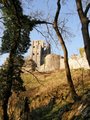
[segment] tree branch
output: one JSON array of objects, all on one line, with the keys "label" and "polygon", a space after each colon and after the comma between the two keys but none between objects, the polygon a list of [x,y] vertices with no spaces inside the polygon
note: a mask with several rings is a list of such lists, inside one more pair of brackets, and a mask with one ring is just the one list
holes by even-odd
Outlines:
[{"label": "tree branch", "polygon": [[50,22],[38,20],[35,20],[35,19],[30,22],[35,23],[35,25],[40,24],[47,24],[54,25]]},{"label": "tree branch", "polygon": [[61,5],[60,4],[60,0],[58,0],[57,5],[57,9],[54,21],[55,25],[57,23],[60,11]]},{"label": "tree branch", "polygon": [[6,18],[4,17],[0,17],[0,19]]},{"label": "tree branch", "polygon": [[[31,74],[31,76],[32,74],[35,79],[36,81],[37,79],[37,82],[43,86],[44,86],[35,75],[35,74],[30,71],[27,70],[23,68],[23,70]],[[22,72],[23,72],[23,71],[22,70]]]},{"label": "tree branch", "polygon": [[47,24],[47,29],[48,33],[51,38],[50,40],[52,40],[55,44],[58,50],[60,50],[60,48],[58,46],[58,41],[55,40],[52,35],[50,31],[49,32],[49,28]]},{"label": "tree branch", "polygon": [[3,20],[2,22],[1,20],[0,23],[4,24]]},{"label": "tree branch", "polygon": [[36,28],[34,29],[39,33],[46,39],[46,37],[41,31]]},{"label": "tree branch", "polygon": [[68,60],[68,52],[63,38],[62,35],[59,30],[58,25],[58,20],[61,6],[60,5],[60,0],[58,0],[57,4],[57,8],[54,21],[53,23],[53,27],[57,35],[58,39],[59,40],[63,50],[64,56],[64,60],[66,75],[69,87],[71,94],[72,97],[74,101],[78,100],[79,98],[75,90],[74,85],[73,83],[71,74],[69,65]]},{"label": "tree branch", "polygon": [[8,7],[9,6],[8,1],[9,0],[0,0],[0,4],[5,5],[3,6]]},{"label": "tree branch", "polygon": [[[16,5],[14,0],[12,0],[12,2],[13,4],[16,17],[17,17],[18,25],[21,26],[20,16],[17,8],[17,5]],[[22,9],[21,6],[19,4],[19,9],[23,10]],[[21,13],[22,13],[22,12],[21,11]]]},{"label": "tree branch", "polygon": [[85,16],[87,16],[87,14],[90,8],[90,2],[86,7],[84,14],[85,12]]},{"label": "tree branch", "polygon": [[83,10],[82,4],[81,0],[76,0],[77,9],[78,13],[81,23],[82,23],[86,20],[83,19],[87,19]]}]

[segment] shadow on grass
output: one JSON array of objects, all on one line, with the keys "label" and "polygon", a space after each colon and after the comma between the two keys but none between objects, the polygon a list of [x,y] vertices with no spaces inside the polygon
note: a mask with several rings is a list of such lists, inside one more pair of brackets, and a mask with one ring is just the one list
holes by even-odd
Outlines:
[{"label": "shadow on grass", "polygon": [[90,92],[89,90],[85,93],[83,94],[85,95],[83,95],[81,100],[76,102],[63,104],[64,105],[60,104],[59,103],[59,107],[55,102],[55,98],[52,98],[48,104],[49,105],[43,106],[32,111],[31,112],[31,120],[83,120],[87,119],[85,120],[90,120]]},{"label": "shadow on grass", "polygon": [[39,108],[35,108],[37,109],[31,111],[31,116],[32,120],[52,120],[50,113],[52,110],[55,103],[55,99],[53,97],[48,104],[49,105],[45,105]]},{"label": "shadow on grass", "polygon": [[55,104],[55,98],[53,98],[55,97],[51,98],[50,103],[49,101],[48,105],[46,105],[31,111],[31,119],[34,120],[61,120],[61,116],[62,116],[64,112],[69,111],[72,105],[72,103],[64,105],[61,107],[59,104],[59,106]]}]

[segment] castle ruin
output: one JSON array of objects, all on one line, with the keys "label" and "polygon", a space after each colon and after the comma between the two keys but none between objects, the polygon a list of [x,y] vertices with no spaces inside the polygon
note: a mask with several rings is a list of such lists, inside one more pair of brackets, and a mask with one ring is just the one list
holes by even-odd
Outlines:
[{"label": "castle ruin", "polygon": [[49,54],[51,54],[51,49],[50,44],[48,44],[46,45],[43,40],[39,40],[35,41],[32,41],[32,47],[31,45],[32,49],[31,58],[37,65],[37,67],[39,67],[44,64],[45,57]]},{"label": "castle ruin", "polygon": [[31,45],[32,50],[31,55],[31,59],[36,63],[37,67],[38,70],[41,71],[50,71],[58,69],[64,69],[64,58],[59,55],[53,54],[51,54],[51,48],[50,44],[46,44],[43,40],[39,40],[35,41],[32,41],[32,47]]},{"label": "castle ruin", "polygon": [[[32,70],[30,69],[33,68],[28,66],[32,66],[34,65],[36,70],[37,67],[38,71],[43,72],[52,71],[56,70],[65,69],[64,62],[64,57],[61,56],[56,54],[51,53],[51,48],[50,44],[46,44],[43,40],[38,40],[36,41],[32,41],[32,47],[31,45],[32,50],[31,55],[27,61],[26,59],[26,63],[24,67],[24,68],[28,70]],[[83,56],[78,55],[74,55],[69,58],[68,61],[71,69],[78,69],[80,68],[89,69],[89,67],[86,57],[85,53]],[[33,60],[33,65],[32,63]]]}]

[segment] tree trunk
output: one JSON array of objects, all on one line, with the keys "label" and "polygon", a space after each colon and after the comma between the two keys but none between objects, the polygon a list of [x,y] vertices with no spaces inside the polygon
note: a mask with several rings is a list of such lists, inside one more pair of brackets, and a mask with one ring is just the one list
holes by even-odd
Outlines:
[{"label": "tree trunk", "polygon": [[8,106],[8,99],[9,101],[8,97],[7,99],[3,101],[2,109],[3,111],[3,115],[2,118],[3,116],[2,120],[9,120],[9,117],[7,112]]},{"label": "tree trunk", "polygon": [[81,21],[82,29],[81,28],[83,37],[85,52],[86,52],[86,56],[88,61],[89,67],[90,65],[90,41],[89,30],[88,26],[89,28],[89,20],[87,16],[87,13],[90,7],[90,4],[88,4],[85,11],[83,11],[82,4],[81,0],[76,0],[77,9],[80,20]]},{"label": "tree trunk", "polygon": [[83,23],[82,26],[82,33],[84,42],[84,46],[86,54],[86,56],[88,61],[89,67],[90,65],[90,41],[88,27],[88,23]]},{"label": "tree trunk", "polygon": [[2,109],[3,107],[3,120],[9,120],[8,111],[8,102],[12,92],[11,93],[12,89],[12,85],[14,73],[14,68],[15,70],[14,65],[14,61],[16,54],[18,42],[20,29],[19,32],[15,32],[14,36],[15,34],[14,38],[15,36],[15,38],[14,42],[13,42],[9,57],[8,65],[7,70],[7,80],[6,81],[7,83],[6,88],[7,86],[5,94],[4,97],[5,95],[3,102]]},{"label": "tree trunk", "polygon": [[70,89],[71,95],[74,101],[78,100],[79,97],[78,96],[75,90],[71,75],[70,70],[69,64],[68,61],[68,54],[66,46],[62,36],[58,28],[58,25],[57,24],[60,10],[61,5],[60,7],[60,0],[58,0],[57,5],[58,6],[57,9],[56,14],[53,25],[55,31],[57,35],[63,50],[64,54],[64,61],[65,65],[66,75],[68,83]]},{"label": "tree trunk", "polygon": [[20,117],[21,120],[31,120],[30,115],[29,100],[27,96],[24,101],[24,110],[23,108],[22,113]]},{"label": "tree trunk", "polygon": [[73,82],[71,76],[70,69],[68,61],[68,54],[67,49],[64,42],[62,37],[57,27],[56,28],[54,27],[55,30],[61,45],[64,53],[64,61],[66,73],[66,75],[68,83],[70,89],[71,95],[74,101],[75,99],[75,102],[78,98],[78,96],[75,90]]},{"label": "tree trunk", "polygon": [[11,95],[12,84],[13,78],[13,66],[14,68],[13,61],[14,61],[13,58],[14,60],[13,55],[14,54],[10,53],[8,65],[7,72],[7,83],[6,88],[7,86],[6,92],[3,94],[5,94],[4,97],[5,95],[2,106],[3,110],[3,120],[9,120],[8,111],[8,102]]}]

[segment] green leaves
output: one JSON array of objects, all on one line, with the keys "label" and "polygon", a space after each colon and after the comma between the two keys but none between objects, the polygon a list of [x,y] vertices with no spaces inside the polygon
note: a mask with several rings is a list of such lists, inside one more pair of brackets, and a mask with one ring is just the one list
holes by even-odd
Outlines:
[{"label": "green leaves", "polygon": [[2,39],[2,43],[1,52],[4,53],[10,52],[10,51],[12,48],[13,44],[16,44],[14,43],[15,41],[15,32],[16,34],[19,30],[20,31],[19,36],[18,42],[17,51],[16,49],[17,53],[22,54],[24,54],[26,52],[30,45],[30,39],[29,37],[30,33],[30,29],[29,22],[30,22],[27,16],[23,15],[23,13],[20,2],[17,0],[13,1],[9,0],[10,2],[9,6],[7,7],[2,8],[4,18],[4,22],[5,28],[4,34]]},{"label": "green leaves", "polygon": [[21,8],[19,0],[9,0],[9,2],[8,6],[4,6],[2,9],[4,19],[3,19],[5,27],[4,33],[2,38],[2,42],[1,51],[3,53],[9,53],[9,58],[7,62],[7,65],[3,66],[3,67],[0,71],[0,89],[1,99],[9,99],[11,91],[14,90],[12,91],[18,92],[26,89],[23,86],[23,82],[20,75],[22,71],[21,70],[22,66],[24,62],[22,55],[23,54],[26,52],[30,45],[30,40],[29,36],[30,34],[30,30],[27,24],[27,16],[26,18],[23,14],[22,8]]}]

